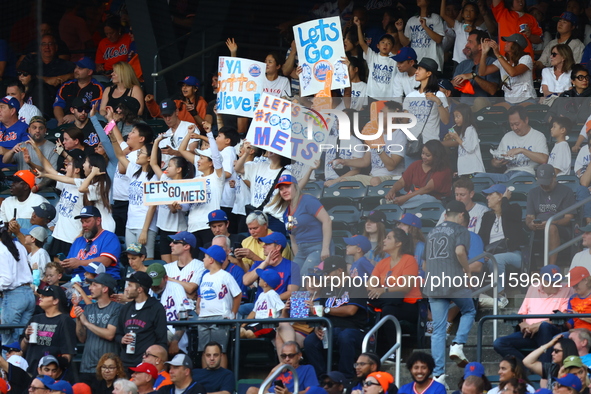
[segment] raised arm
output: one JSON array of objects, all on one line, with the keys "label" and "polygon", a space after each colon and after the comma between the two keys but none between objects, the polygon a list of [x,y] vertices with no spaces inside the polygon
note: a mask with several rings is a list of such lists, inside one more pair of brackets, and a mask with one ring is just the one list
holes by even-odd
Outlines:
[{"label": "raised arm", "polygon": [[237,54],[238,46],[236,43],[234,38],[228,38],[226,42],[226,46],[227,46],[230,52],[230,56],[233,57],[237,57]]},{"label": "raised arm", "polygon": [[295,41],[296,40],[292,40],[290,53],[282,67],[282,72],[283,70],[284,75],[289,76],[293,71],[295,67],[295,61],[297,53],[297,49]]},{"label": "raised arm", "polygon": [[185,136],[181,142],[179,146],[179,151],[182,157],[183,157],[188,161],[191,163],[194,163],[196,155],[196,154],[191,151],[187,150],[188,144],[189,146],[189,141],[193,138],[197,138],[198,135],[193,133],[188,132]]},{"label": "raised arm", "polygon": [[404,35],[404,21],[400,18],[395,22],[395,26],[398,32],[398,37],[400,41],[403,46],[409,46],[410,44],[410,39]]},{"label": "raised arm", "polygon": [[203,126],[205,131],[206,131],[210,146],[212,157],[212,161],[214,166],[214,170],[218,177],[224,177],[223,164],[223,160],[218,149],[215,139],[211,130],[211,124],[204,121]]},{"label": "raised arm", "polygon": [[[446,0],[441,0],[440,13],[440,15],[450,28],[454,28],[455,24],[455,19],[452,18],[446,15],[446,10],[445,12],[446,6]],[[460,16],[459,14],[458,17]]]},{"label": "raised arm", "polygon": [[486,62],[487,54],[493,46],[493,42],[497,49],[495,53],[498,59],[501,55],[498,51],[498,47],[494,41],[489,39],[484,39],[481,44],[482,48],[481,57],[478,74],[479,76],[483,77],[493,73],[499,71],[498,67],[494,65],[487,65]]},{"label": "raised arm", "polygon": [[129,161],[126,156],[123,152],[118,141],[114,131],[117,130],[117,132],[120,136],[119,128],[115,125],[110,134],[109,135],[112,145],[115,154],[119,163],[118,167],[119,173],[123,174],[125,173],[130,162]]},{"label": "raised arm", "polygon": [[44,156],[42,152],[32,138],[29,137],[29,141],[25,142],[28,144],[34,149],[38,157],[41,162],[45,175],[45,177],[49,177],[53,175],[60,176],[60,179],[62,179],[61,176],[55,168],[51,164],[48,159]]},{"label": "raised arm", "polygon": [[358,42],[364,53],[367,53],[369,47],[365,41],[363,32],[361,27],[361,23],[358,17],[356,15],[353,20],[354,24],[357,26],[358,36]]},{"label": "raised arm", "polygon": [[154,141],[150,158],[150,164],[155,174],[159,180],[160,180],[163,174],[162,167],[161,169],[161,164],[158,160],[158,152],[159,146],[158,148],[159,143],[164,137],[164,133],[161,133]]},{"label": "raised arm", "polygon": [[94,166],[93,166],[91,170],[91,173],[86,177],[78,188],[79,192],[83,193],[87,193],[89,190],[89,186],[91,185],[94,178],[99,175],[105,175],[105,172],[101,172],[99,168]]}]

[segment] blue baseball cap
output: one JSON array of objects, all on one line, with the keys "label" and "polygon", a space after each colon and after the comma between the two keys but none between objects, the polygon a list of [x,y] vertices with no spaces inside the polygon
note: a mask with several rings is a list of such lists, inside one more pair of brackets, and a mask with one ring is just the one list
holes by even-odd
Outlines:
[{"label": "blue baseball cap", "polygon": [[229,220],[226,213],[222,210],[214,210],[208,214],[208,224],[210,224],[214,222],[227,221]]},{"label": "blue baseball cap", "polygon": [[7,345],[3,345],[0,347],[4,350],[9,351],[21,351],[21,347],[19,342],[17,341]]},{"label": "blue baseball cap", "polygon": [[198,248],[207,255],[209,255],[212,259],[221,264],[225,261],[227,256],[226,253],[222,247],[217,245],[212,245],[212,246],[207,249],[206,249],[202,247]]},{"label": "blue baseball cap", "polygon": [[405,46],[400,49],[396,55],[391,58],[397,62],[402,62],[408,60],[417,60],[417,55],[414,49],[408,46]]},{"label": "blue baseball cap", "polygon": [[95,62],[89,57],[84,57],[79,60],[80,61],[75,62],[75,65],[80,68],[86,68],[95,71],[96,67]]},{"label": "blue baseball cap", "polygon": [[368,252],[371,248],[371,243],[368,239],[368,238],[362,235],[357,235],[348,238],[344,238],[343,241],[348,245],[357,246],[361,249],[364,254]]},{"label": "blue baseball cap", "polygon": [[443,89],[452,91],[453,90],[453,86],[451,82],[447,79],[439,79],[438,82],[438,86]]},{"label": "blue baseball cap", "polygon": [[555,265],[551,264],[549,265],[543,266],[540,270],[540,276],[549,275],[553,278],[554,277],[556,276],[556,280],[560,280],[561,278],[561,271],[559,267]]},{"label": "blue baseball cap", "polygon": [[400,222],[401,223],[421,229],[422,227],[422,223],[420,218],[415,215],[411,213],[406,213],[401,217]]},{"label": "blue baseball cap", "polygon": [[65,394],[74,394],[73,389],[70,383],[64,380],[60,380],[56,381],[52,384],[46,384],[46,385],[49,389],[53,391],[57,391],[61,392]]},{"label": "blue baseball cap", "polygon": [[287,240],[285,236],[282,234],[278,232],[274,232],[264,237],[259,238],[260,241],[267,244],[270,244],[274,243],[279,245],[283,248],[285,248],[287,244]]},{"label": "blue baseball cap", "polygon": [[464,371],[464,379],[465,379],[470,376],[484,377],[485,373],[485,369],[483,365],[481,363],[477,362],[470,362],[465,366]]},{"label": "blue baseball cap", "polygon": [[196,88],[199,89],[201,84],[198,78],[197,78],[193,76],[187,76],[182,80],[177,83],[181,86],[185,84]]},{"label": "blue baseball cap", "polygon": [[296,184],[297,186],[297,179],[293,176],[289,174],[283,174],[278,180],[278,182],[275,187],[276,189],[279,188],[280,185],[286,184]]},{"label": "blue baseball cap", "polygon": [[572,388],[577,391],[581,391],[582,386],[582,382],[581,381],[576,375],[569,373],[560,378],[555,378],[555,381],[559,383],[560,385]]},{"label": "blue baseball cap", "polygon": [[498,183],[500,184],[495,184],[486,189],[482,190],[482,193],[486,194],[497,193],[503,194],[506,192],[507,188],[504,184],[502,184]]},{"label": "blue baseball cap", "polygon": [[[39,376],[35,378],[39,380],[45,385],[43,386],[49,387],[55,383],[55,382],[51,377],[43,375],[44,376]],[[55,361],[55,362],[59,367],[59,363],[55,357],[51,356]],[[48,357],[46,356],[41,359]],[[43,364],[46,365],[50,365],[48,364]]]},{"label": "blue baseball cap", "polygon": [[256,269],[256,271],[257,275],[265,281],[268,285],[274,289],[278,287],[279,286],[281,282],[281,278],[277,272],[273,270],[269,269]]},{"label": "blue baseball cap", "polygon": [[196,240],[195,236],[191,233],[186,231],[183,231],[173,235],[168,236],[170,237],[168,238],[174,241],[180,241],[184,242],[194,248],[196,247]]},{"label": "blue baseball cap", "polygon": [[534,392],[537,394],[552,394],[552,390],[545,388],[541,388],[537,390]]},{"label": "blue baseball cap", "polygon": [[81,211],[79,215],[75,216],[74,220],[77,220],[83,218],[96,217],[101,218],[101,214],[99,210],[94,206],[84,206]]},{"label": "blue baseball cap", "polygon": [[6,96],[0,100],[0,103],[3,103],[8,105],[16,109],[17,113],[20,109],[20,105],[19,101],[15,98],[11,96]]},{"label": "blue baseball cap", "polygon": [[554,21],[563,20],[570,22],[573,26],[577,25],[577,17],[574,13],[566,11],[559,16],[556,16],[552,18]]}]

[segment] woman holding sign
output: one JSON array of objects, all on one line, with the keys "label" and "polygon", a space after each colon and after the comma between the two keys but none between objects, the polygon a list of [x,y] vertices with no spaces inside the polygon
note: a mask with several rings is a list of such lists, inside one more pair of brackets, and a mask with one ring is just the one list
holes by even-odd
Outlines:
[{"label": "woman holding sign", "polygon": [[280,97],[291,97],[291,88],[289,80],[285,77],[279,74],[284,61],[284,59],[277,52],[273,52],[268,54],[265,60],[266,66],[266,81],[263,88],[263,93],[267,93],[273,96]]},{"label": "woman holding sign", "polygon": [[[152,149],[150,164],[157,178],[161,181],[187,179],[193,178],[194,174],[194,166],[182,156],[173,156],[168,162],[166,171],[161,170],[160,163],[158,144],[165,136],[164,132],[155,139]],[[169,205],[163,204],[158,206],[156,226],[161,240],[168,240],[168,236],[187,230],[187,219],[179,202],[175,202]],[[171,253],[170,243],[160,241],[160,247],[161,259],[169,263],[173,261]],[[196,126],[193,125],[188,127],[188,134],[194,132]]]},{"label": "woman holding sign", "polygon": [[155,216],[156,206],[150,206],[144,205],[144,183],[158,180],[154,172],[150,165],[150,159],[151,145],[146,145],[129,154],[137,155],[136,163],[132,163],[123,152],[116,140],[115,134],[120,132],[118,130],[109,134],[116,155],[119,161],[118,170],[120,174],[124,174],[130,179],[129,190],[129,202],[125,235],[125,243],[128,245],[134,242],[138,242],[146,247],[147,254],[146,259],[150,260],[154,258],[154,247],[157,231]]}]

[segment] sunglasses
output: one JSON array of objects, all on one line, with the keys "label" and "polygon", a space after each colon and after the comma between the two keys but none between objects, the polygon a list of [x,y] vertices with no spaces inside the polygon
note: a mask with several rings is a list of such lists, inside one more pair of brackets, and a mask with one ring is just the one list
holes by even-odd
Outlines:
[{"label": "sunglasses", "polygon": [[82,112],[89,113],[91,109],[87,107],[76,107],[78,108],[74,108],[79,112]]},{"label": "sunglasses", "polygon": [[333,387],[335,383],[331,381],[325,381],[323,382],[322,382],[320,386],[323,387],[329,388],[329,389]]},{"label": "sunglasses", "polygon": [[30,73],[22,71],[17,71],[17,76],[22,76],[26,77],[30,76]]},{"label": "sunglasses", "polygon": [[173,244],[176,244],[187,245],[187,243],[183,241],[177,240],[172,241]]},{"label": "sunglasses", "polygon": [[564,350],[561,349],[558,349],[554,348],[552,351],[552,353],[560,353]]},{"label": "sunglasses", "polygon": [[380,383],[369,381],[364,381],[362,385],[365,387],[369,387],[373,385],[380,386]]},{"label": "sunglasses", "polygon": [[587,75],[578,75],[573,78],[577,79],[579,81],[583,81],[587,80],[587,81],[591,80],[591,76]]},{"label": "sunglasses", "polygon": [[280,353],[280,358],[282,359],[293,358],[299,353],[290,353],[286,354],[282,353],[281,355]]},{"label": "sunglasses", "polygon": [[551,57],[556,57],[558,54],[559,53],[553,52],[551,53]]},{"label": "sunglasses", "polygon": [[286,226],[287,231],[291,231],[293,229],[294,225],[294,216],[290,215],[288,217],[288,222]]}]

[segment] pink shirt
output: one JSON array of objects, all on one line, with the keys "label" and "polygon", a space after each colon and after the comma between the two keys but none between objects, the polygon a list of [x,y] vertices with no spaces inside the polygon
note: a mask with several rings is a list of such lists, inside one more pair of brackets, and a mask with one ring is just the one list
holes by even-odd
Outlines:
[{"label": "pink shirt", "polygon": [[[573,291],[571,287],[562,286],[556,294],[550,295],[544,292],[541,286],[535,287],[531,285],[528,289],[526,296],[517,314],[551,314],[554,310],[558,310],[562,312],[566,311],[569,298],[573,295]],[[525,319],[525,323],[532,324],[548,319]]]}]

